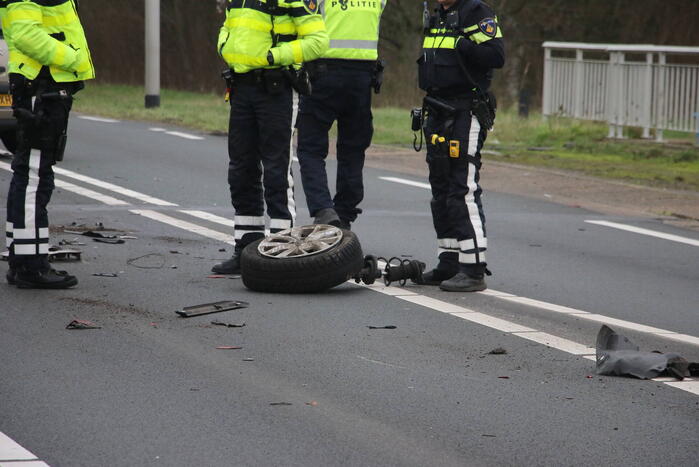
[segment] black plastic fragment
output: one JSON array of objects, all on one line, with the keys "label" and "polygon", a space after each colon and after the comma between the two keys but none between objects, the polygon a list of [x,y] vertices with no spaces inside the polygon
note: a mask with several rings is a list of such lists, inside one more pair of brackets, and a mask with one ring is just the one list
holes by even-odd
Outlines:
[{"label": "black plastic fragment", "polygon": [[208,314],[232,310],[249,307],[249,303],[242,301],[220,301],[216,302],[185,307],[181,310],[174,311],[180,316],[186,318]]}]

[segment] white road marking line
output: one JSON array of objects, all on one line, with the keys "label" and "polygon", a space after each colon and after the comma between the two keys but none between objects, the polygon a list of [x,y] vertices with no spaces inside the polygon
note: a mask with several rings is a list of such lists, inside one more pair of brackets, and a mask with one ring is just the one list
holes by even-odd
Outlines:
[{"label": "white road marking line", "polygon": [[585,220],[586,223],[594,224],[636,233],[655,237],[676,242],[687,244],[694,246],[699,246],[699,240],[689,238],[680,236],[651,230],[618,223],[605,221],[593,220]]},{"label": "white road marking line", "polygon": [[205,138],[203,137],[177,131],[166,131],[165,133],[169,135],[175,136],[186,139],[193,140],[204,140]]},{"label": "white road marking line", "polygon": [[691,381],[683,380],[685,381],[666,382],[665,384],[669,386],[699,395],[699,381]]},{"label": "white road marking line", "polygon": [[640,332],[665,336],[676,333],[662,329],[613,318],[598,314],[583,313],[585,314],[578,314],[580,318],[605,324],[612,326],[620,327]]},{"label": "white road marking line", "polygon": [[570,314],[585,314],[588,312],[558,305],[514,295],[492,295],[498,298],[505,300],[523,304],[559,313]]},{"label": "white road marking line", "polygon": [[233,236],[216,231],[188,222],[150,210],[130,210],[130,212],[179,228],[185,230],[222,242],[232,245],[235,245],[235,241]]},{"label": "white road marking line", "polygon": [[153,127],[152,127],[148,130],[155,132],[166,132],[167,130],[163,128]]},{"label": "white road marking line", "polygon": [[205,220],[223,225],[230,227],[234,227],[235,223],[233,220],[223,217],[212,214],[204,211],[196,210],[180,210],[180,212]]},{"label": "white road marking line", "polygon": [[459,318],[492,328],[507,333],[515,333],[520,332],[525,333],[537,331],[536,330],[519,324],[498,318],[493,317],[479,312],[472,312],[468,313],[448,313]]},{"label": "white road marking line", "polygon": [[[541,344],[595,362],[596,360],[594,348],[567,339],[543,332],[505,320],[468,309],[457,305],[407,291],[401,292],[399,288],[382,286],[376,283],[370,286],[362,285],[364,287],[415,304],[478,324]],[[693,382],[688,379],[682,382],[666,382],[669,386],[699,395],[699,387],[695,384],[699,382]],[[497,298],[511,298],[508,294],[495,291],[489,295]],[[596,317],[602,315],[594,315],[585,312],[573,314],[582,317],[591,316]],[[671,338],[677,334],[666,334],[652,333],[659,336]],[[656,329],[648,327],[641,328]]]},{"label": "white road marking line", "polygon": [[11,461],[19,461],[38,460],[37,456],[36,456],[26,449],[21,446],[5,434],[0,431],[0,462]]},{"label": "white road marking line", "polygon": [[[396,287],[386,286],[380,280],[371,285],[367,285],[361,284],[365,287],[386,295],[393,296],[417,296],[418,294],[403,288]],[[348,283],[356,284],[354,280],[349,280]]]},{"label": "white road marking line", "polygon": [[78,115],[78,118],[86,120],[104,123],[117,123],[120,121],[114,119],[106,118],[91,116],[82,115]]},{"label": "white road marking line", "polygon": [[595,349],[575,342],[567,339],[562,338],[543,332],[515,332],[512,334],[556,349],[575,355],[590,355],[595,354]]},{"label": "white road marking line", "polygon": [[430,308],[436,309],[445,313],[475,313],[474,311],[467,308],[421,295],[415,295],[411,296],[400,297],[407,301]]},{"label": "white road marking line", "polygon": [[0,461],[0,467],[50,467],[46,463],[42,461],[37,460],[35,461],[26,461],[6,462]]},{"label": "white road marking line", "polygon": [[694,336],[683,334],[673,333],[668,334],[662,334],[661,337],[665,337],[671,340],[675,340],[676,341],[695,345],[699,347],[699,338]]},{"label": "white road marking line", "polygon": [[59,167],[54,167],[54,172],[58,174],[88,183],[117,193],[132,198],[137,199],[146,203],[161,206],[178,206],[176,204],[166,201],[129,189],[107,182],[106,182]]},{"label": "white road marking line", "polygon": [[63,189],[95,200],[111,206],[128,206],[130,204],[121,200],[75,185],[61,180],[55,179],[55,186]]},{"label": "white road marking line", "polygon": [[418,187],[420,188],[431,189],[430,183],[419,182],[401,178],[395,177],[379,177],[379,179],[392,182],[397,183]]}]

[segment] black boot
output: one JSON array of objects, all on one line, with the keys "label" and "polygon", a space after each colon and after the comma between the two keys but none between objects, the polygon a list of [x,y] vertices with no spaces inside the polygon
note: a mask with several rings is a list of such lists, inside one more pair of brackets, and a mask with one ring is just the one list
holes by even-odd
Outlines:
[{"label": "black boot", "polygon": [[233,256],[229,259],[221,263],[216,264],[212,269],[212,272],[223,275],[241,275],[241,255],[242,249],[240,250],[236,249]]},{"label": "black boot", "polygon": [[422,281],[418,282],[421,285],[440,285],[442,282],[451,278],[457,274],[459,270],[458,259],[458,253],[454,252],[444,252],[439,255],[439,262],[437,267],[427,272],[422,274]]},{"label": "black boot", "polygon": [[42,270],[34,269],[21,268],[16,270],[15,279],[15,283],[18,288],[33,289],[64,289],[72,287],[78,284],[77,278],[69,274],[65,271],[57,271],[51,268]]},{"label": "black boot", "polygon": [[12,285],[16,285],[16,270],[13,268],[9,268],[6,274],[6,279],[8,284]]},{"label": "black boot", "polygon": [[473,292],[485,290],[487,287],[483,275],[477,276],[471,276],[462,272],[460,272],[448,280],[443,281],[440,285],[440,290],[455,292]]},{"label": "black boot", "polygon": [[332,208],[325,208],[316,212],[314,220],[314,224],[322,224],[331,225],[342,228],[341,221],[336,211]]}]

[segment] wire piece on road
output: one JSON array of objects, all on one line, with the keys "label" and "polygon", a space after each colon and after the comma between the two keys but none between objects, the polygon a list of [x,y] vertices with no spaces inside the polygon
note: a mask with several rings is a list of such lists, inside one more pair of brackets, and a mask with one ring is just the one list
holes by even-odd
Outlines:
[{"label": "wire piece on road", "polygon": [[273,402],[268,405],[273,406],[290,406],[293,404],[289,402]]},{"label": "wire piece on road", "polygon": [[373,330],[384,329],[390,330],[394,329],[397,329],[397,327],[393,325],[388,325],[384,326],[368,326],[366,327]]},{"label": "wire piece on road", "polygon": [[[131,258],[126,261],[127,265],[129,265],[141,269],[162,269],[165,265],[165,258],[163,254],[157,253],[151,253],[133,258]],[[147,258],[159,258],[158,263],[154,262],[151,264],[143,264],[143,261]]]},{"label": "wire piece on road", "polygon": [[227,327],[232,328],[238,328],[245,327],[246,323],[237,324],[233,323],[228,323],[220,321],[212,321],[211,324],[214,325]]},{"label": "wire piece on road", "polygon": [[242,301],[220,301],[211,303],[204,304],[185,307],[181,310],[174,311],[175,313],[182,317],[186,318],[232,310],[249,307],[249,303]]},{"label": "wire piece on road", "polygon": [[66,326],[66,329],[101,329],[101,327],[92,322],[86,320],[74,319]]},{"label": "wire piece on road", "polygon": [[93,241],[96,242],[108,244],[124,244],[125,240],[118,238],[93,238]]},{"label": "wire piece on road", "polygon": [[93,276],[98,277],[103,277],[114,278],[118,277],[118,274],[114,273],[94,273]]}]

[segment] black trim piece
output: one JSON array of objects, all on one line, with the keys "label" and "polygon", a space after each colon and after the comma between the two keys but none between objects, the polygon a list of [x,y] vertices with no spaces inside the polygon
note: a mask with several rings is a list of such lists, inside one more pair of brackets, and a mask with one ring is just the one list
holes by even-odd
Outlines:
[{"label": "black trim piece", "polygon": [[250,9],[274,16],[283,16],[289,14],[289,9],[280,7],[277,5],[273,5],[262,2],[258,0],[232,0],[227,7],[228,10],[235,9],[241,9],[243,8]]},{"label": "black trim piece", "polygon": [[294,34],[289,34],[291,35],[278,35],[276,36],[277,42],[290,42],[298,39],[298,35]]},{"label": "black trim piece", "polygon": [[61,32],[49,34],[51,37],[57,40],[62,42],[66,40],[66,38],[65,33],[61,31]]}]

